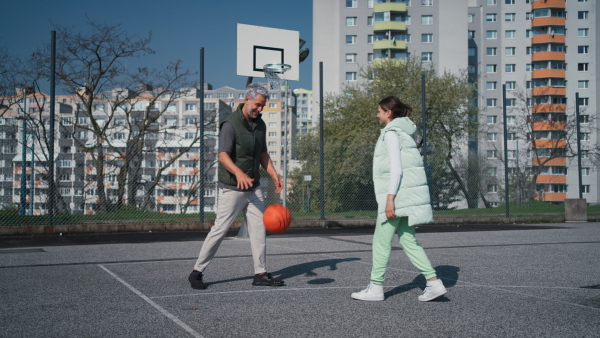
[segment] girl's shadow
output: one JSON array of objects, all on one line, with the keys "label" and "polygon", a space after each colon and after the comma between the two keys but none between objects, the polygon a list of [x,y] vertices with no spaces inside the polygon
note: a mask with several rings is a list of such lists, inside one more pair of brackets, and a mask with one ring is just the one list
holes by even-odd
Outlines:
[{"label": "girl's shadow", "polygon": [[[442,280],[446,288],[449,288],[455,286],[458,279],[458,272],[461,268],[454,266],[443,265],[435,268],[438,278]],[[413,281],[407,284],[401,285],[396,287],[389,291],[385,292],[385,298],[391,297],[395,295],[403,293],[416,288],[424,289],[426,281],[423,275],[419,274]],[[447,302],[451,300],[445,296],[440,297],[433,301],[443,302]]]}]

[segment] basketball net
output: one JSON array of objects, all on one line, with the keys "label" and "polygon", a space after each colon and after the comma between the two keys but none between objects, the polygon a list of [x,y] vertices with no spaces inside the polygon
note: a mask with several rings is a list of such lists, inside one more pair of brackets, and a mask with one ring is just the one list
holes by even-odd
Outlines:
[{"label": "basketball net", "polygon": [[284,81],[284,79],[280,78],[280,74],[284,73],[292,67],[286,64],[266,64],[263,69],[266,78],[267,78],[270,91],[280,91]]}]

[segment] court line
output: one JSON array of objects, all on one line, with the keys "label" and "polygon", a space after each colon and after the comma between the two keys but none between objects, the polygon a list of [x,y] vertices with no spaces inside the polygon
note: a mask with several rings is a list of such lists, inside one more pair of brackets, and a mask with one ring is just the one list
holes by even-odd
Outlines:
[{"label": "court line", "polygon": [[[443,277],[438,276],[439,279],[453,281],[459,283],[463,283],[472,286],[487,288],[495,290],[502,291],[514,294],[538,299],[552,302],[575,306],[587,309],[592,309],[600,311],[600,308],[593,307],[575,303],[559,300],[554,299],[547,297],[543,297],[517,291],[504,289],[505,288],[489,285],[485,285],[469,282],[462,280],[454,279]],[[400,268],[388,267],[388,269],[415,274],[419,275],[421,273],[416,273],[413,271],[401,269]],[[282,248],[291,249],[301,252],[307,252],[307,251],[289,246],[284,247],[284,246],[273,244],[268,244],[270,245],[277,246]],[[324,256],[328,256],[339,259],[343,259],[344,258],[335,255],[329,254],[323,254]],[[370,263],[360,260],[358,261],[354,261],[354,263],[360,263],[364,264],[371,265]]]},{"label": "court line", "polygon": [[145,301],[155,308],[165,316],[174,322],[194,337],[203,338],[203,336],[201,335],[178,318],[166,310],[146,296],[141,292],[129,284],[114,273],[102,265],[97,265],[118,281],[124,285],[133,292]]}]

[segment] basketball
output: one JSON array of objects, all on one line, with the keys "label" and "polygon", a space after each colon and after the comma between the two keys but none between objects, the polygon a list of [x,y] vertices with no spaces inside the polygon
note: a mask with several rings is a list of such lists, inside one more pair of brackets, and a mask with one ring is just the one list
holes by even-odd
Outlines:
[{"label": "basketball", "polygon": [[263,215],[263,222],[266,229],[268,231],[271,233],[277,234],[285,232],[289,227],[291,223],[291,214],[288,208],[280,204],[274,204],[267,207]]}]

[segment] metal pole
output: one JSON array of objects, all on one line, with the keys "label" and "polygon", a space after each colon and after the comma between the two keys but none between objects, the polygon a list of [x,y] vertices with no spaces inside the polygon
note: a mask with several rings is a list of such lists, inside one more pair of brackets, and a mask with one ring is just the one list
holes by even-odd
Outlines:
[{"label": "metal pole", "polygon": [[[426,88],[425,73],[422,73],[421,79],[422,101],[422,123],[423,145],[423,163],[426,174],[427,183],[430,196],[432,196],[431,185],[431,173],[430,169],[428,165],[427,156],[428,156],[427,135],[426,104]],[[433,200],[434,199],[430,198],[430,202],[433,207]]]},{"label": "metal pole", "polygon": [[49,172],[48,184],[49,204],[47,207],[48,211],[48,225],[53,225],[54,207],[55,200],[54,199],[54,191],[55,187],[54,182],[54,149],[55,117],[55,77],[56,55],[56,31],[51,31],[51,68],[50,91],[50,99],[51,103],[50,108],[50,119],[48,152],[49,160],[48,168]]},{"label": "metal pole", "polygon": [[577,150],[578,172],[578,176],[579,188],[578,186],[579,198],[582,199],[583,197],[582,171],[581,156],[581,140],[580,135],[581,137],[580,130],[580,110],[579,93],[577,92],[575,93],[576,107],[576,121],[577,143]]},{"label": "metal pole", "polygon": [[32,217],[34,215],[34,211],[35,181],[35,157],[34,159],[35,153],[35,140],[32,135],[31,140],[32,138],[31,155],[31,166],[32,172],[31,170],[30,189],[30,202],[29,206],[30,214]]},{"label": "metal pole", "polygon": [[508,155],[507,142],[507,122],[506,99],[506,84],[502,84],[502,95],[503,117],[504,147],[504,157],[505,161],[504,166],[505,188],[505,203],[506,217],[510,217],[509,196],[509,191],[508,168],[508,158],[507,153]]},{"label": "metal pole", "polygon": [[199,121],[200,132],[199,139],[199,174],[200,176],[198,196],[199,200],[199,217],[200,223],[204,223],[205,218],[204,211],[204,206],[205,202],[204,198],[205,184],[205,169],[204,152],[205,154],[204,145],[204,50],[203,46],[200,50],[200,82]]},{"label": "metal pole", "polygon": [[289,134],[288,127],[288,102],[287,102],[289,98],[288,93],[289,88],[288,85],[288,80],[286,80],[285,91],[284,103],[283,107],[284,115],[284,157],[283,180],[283,206],[286,206],[287,194],[287,179],[288,157],[288,138]]},{"label": "metal pole", "polygon": [[323,64],[322,60],[319,64],[319,87],[320,91],[319,95],[320,115],[319,131],[320,145],[320,220],[325,220],[325,202],[324,200],[325,196],[324,192],[325,188],[324,179],[325,181],[324,162],[324,129],[323,125],[324,121],[324,105],[323,101],[324,97],[323,84]]},{"label": "metal pole", "polygon": [[23,93],[24,97],[23,99],[24,105],[23,103],[22,137],[22,154],[21,158],[22,160],[21,173],[20,196],[20,215],[23,216],[25,215],[26,195],[26,143],[26,120],[27,98],[27,88],[23,88]]}]

